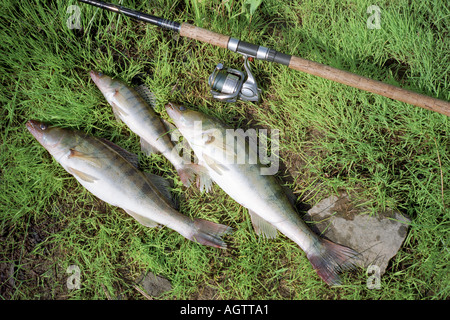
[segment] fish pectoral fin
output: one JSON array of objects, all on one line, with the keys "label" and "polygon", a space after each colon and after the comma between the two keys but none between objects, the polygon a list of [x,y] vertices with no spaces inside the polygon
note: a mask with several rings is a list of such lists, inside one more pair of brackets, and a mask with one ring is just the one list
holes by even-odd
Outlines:
[{"label": "fish pectoral fin", "polygon": [[206,165],[216,172],[217,174],[221,175],[225,172],[223,171],[228,171],[228,168],[222,164],[217,162],[212,158],[205,154],[203,154],[203,158],[205,161]]},{"label": "fish pectoral fin", "polygon": [[116,110],[113,105],[113,103],[110,104],[114,107],[112,108],[115,120],[119,123],[123,123],[122,119],[120,117],[120,113],[117,111]]},{"label": "fish pectoral fin", "polygon": [[199,174],[201,175],[197,175],[196,183],[198,188],[199,188],[200,192],[206,191],[207,192],[211,191],[213,182],[211,178],[207,175]]},{"label": "fish pectoral fin", "polygon": [[277,229],[271,224],[249,209],[248,210],[251,218],[252,224],[257,235],[260,236],[267,237],[265,238],[271,239],[276,238],[277,234]]},{"label": "fish pectoral fin", "polygon": [[212,144],[216,141],[216,137],[214,133],[215,132],[208,133],[210,132],[207,132],[202,135],[203,141],[205,145]]},{"label": "fish pectoral fin", "polygon": [[[122,122],[124,122],[121,120],[121,116],[127,116],[128,114],[115,103],[111,101],[110,103],[112,107],[114,115],[117,121]],[[116,95],[115,96],[116,98]]]},{"label": "fish pectoral fin", "polygon": [[126,212],[141,224],[147,227],[153,228],[159,226],[159,223],[156,222],[133,211],[125,209],[124,209]]},{"label": "fish pectoral fin", "polygon": [[158,190],[160,192],[173,208],[177,209],[178,205],[173,196],[171,192],[171,188],[170,181],[160,176],[151,173],[145,172],[146,177],[150,180],[150,181]]},{"label": "fish pectoral fin", "polygon": [[152,154],[157,154],[161,153],[148,142],[144,139],[141,136],[140,141],[141,151],[147,155],[148,156],[150,156]]},{"label": "fish pectoral fin", "polygon": [[102,166],[101,162],[99,160],[96,156],[91,155],[88,153],[78,150],[75,148],[71,148],[70,151],[68,158],[76,158],[89,162],[95,166],[99,168],[103,167]]},{"label": "fish pectoral fin", "polygon": [[135,167],[138,168],[139,166],[139,160],[137,155],[126,150],[117,145],[110,141],[102,138],[98,138],[101,142],[105,144],[114,151],[119,154],[129,162]]},{"label": "fish pectoral fin", "polygon": [[67,171],[76,177],[86,182],[92,183],[97,180],[99,179],[86,173],[84,173],[78,170],[71,167],[67,167]]}]

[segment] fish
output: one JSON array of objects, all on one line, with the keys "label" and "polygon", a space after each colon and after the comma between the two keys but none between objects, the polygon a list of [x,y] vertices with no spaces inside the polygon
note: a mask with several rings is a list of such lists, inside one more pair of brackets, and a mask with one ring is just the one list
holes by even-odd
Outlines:
[{"label": "fish", "polygon": [[35,138],[53,157],[66,171],[76,178],[81,185],[98,198],[105,202],[123,209],[142,225],[152,228],[160,226],[165,226],[177,232],[187,239],[205,245],[223,249],[228,247],[221,237],[233,231],[230,227],[199,218],[192,219],[176,210],[170,191],[170,183],[162,177],[142,171],[136,166],[137,156],[120,147],[108,140],[88,135],[80,131],[54,126],[35,120],[29,120],[26,124],[27,128]]},{"label": "fish", "polygon": [[160,153],[169,160],[175,168],[183,185],[189,187],[195,177],[194,170],[190,164],[184,158],[179,155],[171,138],[171,134],[168,134],[168,130],[167,126],[161,118],[156,113],[149,101],[149,97],[144,95],[137,90],[129,86],[124,82],[106,75],[99,72],[91,71],[90,76],[105,98],[111,106],[117,120],[125,123],[130,130],[140,137],[141,143],[141,150],[148,155],[155,153]]},{"label": "fish", "polygon": [[250,145],[250,139],[237,139],[231,143],[231,139],[225,139],[228,128],[219,121],[202,113],[174,103],[170,103],[165,106],[168,114],[182,135],[188,142],[198,159],[198,164],[205,170],[200,174],[207,175],[226,193],[237,202],[248,210],[255,232],[260,236],[272,239],[280,232],[296,243],[304,252],[309,261],[319,276],[329,285],[339,285],[341,281],[340,273],[354,268],[358,253],[352,249],[321,237],[312,231],[306,224],[297,212],[289,198],[289,196],[273,174],[261,174],[264,164],[259,161],[235,161],[240,153],[245,153],[246,159],[250,159],[257,150]]}]

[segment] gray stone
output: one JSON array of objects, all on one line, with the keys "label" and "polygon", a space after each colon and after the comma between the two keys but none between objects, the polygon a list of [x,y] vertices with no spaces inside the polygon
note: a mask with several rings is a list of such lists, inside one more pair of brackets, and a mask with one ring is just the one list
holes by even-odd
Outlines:
[{"label": "gray stone", "polygon": [[387,210],[376,215],[363,214],[364,208],[358,207],[351,203],[347,195],[343,194],[338,197],[334,196],[329,197],[321,201],[308,211],[304,218],[312,229],[319,234],[332,241],[349,247],[361,253],[357,263],[366,268],[373,264],[380,268],[380,274],[383,275],[390,259],[396,255],[402,244],[406,236],[410,219],[398,212],[391,210]]},{"label": "gray stone", "polygon": [[160,296],[162,294],[167,291],[171,290],[172,288],[170,281],[163,277],[155,274],[151,272],[148,272],[139,282],[147,293],[151,296],[156,297]]}]

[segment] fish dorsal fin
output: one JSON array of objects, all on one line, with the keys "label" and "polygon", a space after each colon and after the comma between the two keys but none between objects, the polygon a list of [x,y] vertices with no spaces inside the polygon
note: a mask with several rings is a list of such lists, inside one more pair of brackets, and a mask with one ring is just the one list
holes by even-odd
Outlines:
[{"label": "fish dorsal fin", "polygon": [[271,239],[276,238],[277,234],[277,229],[271,224],[249,209],[248,210],[251,218],[252,224],[257,235],[265,237]]},{"label": "fish dorsal fin", "polygon": [[147,227],[153,228],[154,227],[158,227],[159,225],[158,223],[154,221],[135,212],[130,210],[124,209],[127,213],[135,219],[141,224]]},{"label": "fish dorsal fin", "polygon": [[140,85],[134,88],[136,92],[140,95],[143,100],[147,103],[155,110],[156,106],[156,98],[154,94],[150,91],[148,87],[143,84]]},{"label": "fish dorsal fin", "polygon": [[122,156],[124,159],[131,163],[134,167],[138,168],[139,166],[139,160],[137,155],[126,150],[112,142],[108,140],[102,138],[98,138],[102,143],[106,145],[115,152]]},{"label": "fish dorsal fin", "polygon": [[287,186],[282,186],[283,189],[289,202],[290,202],[293,208],[296,209],[296,204],[297,198],[293,191]]},{"label": "fish dorsal fin", "polygon": [[98,178],[78,170],[71,167],[67,167],[67,171],[76,177],[86,182],[92,183],[97,180],[98,180]]},{"label": "fish dorsal fin", "polygon": [[171,192],[171,189],[170,182],[166,179],[160,176],[151,173],[145,172],[144,173],[145,175],[164,197],[169,203],[173,208],[177,208],[178,206]]}]

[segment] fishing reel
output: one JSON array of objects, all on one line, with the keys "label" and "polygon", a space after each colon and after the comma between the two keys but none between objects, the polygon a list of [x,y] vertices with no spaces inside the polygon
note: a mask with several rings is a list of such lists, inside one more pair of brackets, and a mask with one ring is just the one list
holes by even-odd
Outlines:
[{"label": "fishing reel", "polygon": [[208,83],[211,88],[210,92],[212,93],[213,98],[227,102],[232,103],[237,101],[237,99],[248,101],[259,102],[261,90],[257,86],[257,84],[250,70],[248,63],[248,57],[244,54],[244,64],[245,72],[230,68],[225,68],[223,64],[219,63],[211,75],[209,76]]}]

